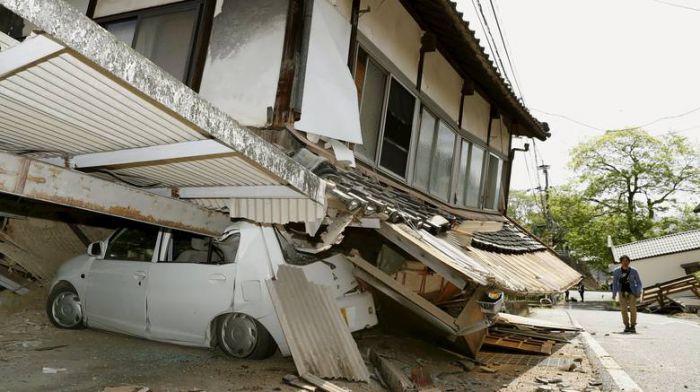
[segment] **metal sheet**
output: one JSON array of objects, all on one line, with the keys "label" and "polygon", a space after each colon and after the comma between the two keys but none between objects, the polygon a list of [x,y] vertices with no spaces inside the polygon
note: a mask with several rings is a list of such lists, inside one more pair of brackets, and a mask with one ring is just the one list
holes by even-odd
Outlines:
[{"label": "metal sheet", "polygon": [[351,27],[349,22],[327,1],[314,1],[313,5],[306,70],[304,81],[304,93],[302,107],[303,117],[295,123],[295,127],[306,132],[352,143],[362,144],[357,91],[354,79],[347,66],[347,56]]},{"label": "metal sheet", "polygon": [[563,262],[555,255],[548,250],[519,254],[507,254],[485,251],[472,246],[465,248],[456,246],[446,239],[434,236],[424,230],[415,230],[404,224],[391,224],[384,221],[379,232],[389,239],[398,238],[397,244],[419,260],[425,263],[442,275],[447,278],[456,273],[481,285],[494,284],[505,291],[521,295],[530,294],[540,294],[563,291],[581,279],[581,275]]},{"label": "metal sheet", "polygon": [[7,35],[1,32],[0,33],[0,51],[2,51],[19,43],[18,41]]},{"label": "metal sheet", "polygon": [[309,199],[289,198],[233,198],[228,201],[229,213],[232,218],[243,218],[262,223],[274,223],[283,224],[291,222],[311,222],[324,218],[326,212],[325,207]]},{"label": "metal sheet", "polygon": [[[31,22],[68,47],[67,53],[78,59],[82,67],[92,68],[110,79],[121,87],[150,102],[164,114],[189,127],[193,131],[215,138],[233,149],[245,160],[321,204],[325,204],[325,182],[272,145],[256,135],[194,92],[178,80],[135,51],[81,13],[60,0],[0,0],[0,4]],[[113,130],[105,138],[93,138],[92,143],[99,145],[106,140],[121,142],[122,138],[119,125],[127,120],[119,117],[114,124],[98,121],[97,114],[90,113],[85,120]],[[165,140],[167,135],[142,129],[134,138],[142,146],[193,140],[182,137],[178,140]],[[23,101],[16,90],[10,99],[4,99],[1,106],[6,106],[5,102]],[[20,89],[27,80],[16,80],[9,87]],[[42,132],[51,128],[44,126],[43,130],[35,128],[34,133],[49,137],[50,132]],[[0,64],[3,64],[3,55],[9,55],[13,50],[0,51]],[[72,106],[73,102],[61,100],[63,110]],[[84,143],[79,138],[72,148],[76,149]],[[73,135],[66,129],[61,136],[66,137]],[[68,143],[64,148],[69,149],[74,144]],[[77,112],[73,111],[69,114],[79,117]],[[101,150],[91,151],[104,151],[108,148],[104,145]],[[19,124],[28,127],[28,121]],[[39,140],[34,140],[34,144],[41,144]],[[51,114],[62,115],[54,110]],[[63,81],[58,78],[52,81]],[[55,122],[57,118],[49,118]]]},{"label": "metal sheet", "polygon": [[555,292],[563,292],[581,279],[581,275],[575,270],[564,263],[554,254],[549,251],[543,251],[521,254],[505,254],[486,251],[471,247],[465,252],[479,262],[492,273],[497,285],[506,291],[522,295],[531,294],[543,294]]},{"label": "metal sheet", "polygon": [[302,269],[288,265],[281,265],[278,270],[276,280],[266,281],[278,317],[291,351],[299,375],[311,374],[324,378],[336,379],[340,378],[369,382],[369,372],[335,301],[333,293],[330,287],[315,284],[308,282]]},{"label": "metal sheet", "polygon": [[230,219],[226,215],[200,207],[192,203],[160,196],[130,187],[99,179],[89,175],[11,154],[0,152],[0,192],[12,194],[33,199],[91,211],[161,226],[209,235],[220,235],[230,223]]}]

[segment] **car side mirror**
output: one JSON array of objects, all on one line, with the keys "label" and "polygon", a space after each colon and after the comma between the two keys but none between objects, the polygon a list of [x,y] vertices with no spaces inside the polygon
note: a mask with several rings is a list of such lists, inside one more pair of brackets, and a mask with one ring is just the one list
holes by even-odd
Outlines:
[{"label": "car side mirror", "polygon": [[94,257],[99,257],[103,256],[103,252],[105,247],[103,242],[101,241],[97,241],[90,244],[87,249],[87,254]]}]

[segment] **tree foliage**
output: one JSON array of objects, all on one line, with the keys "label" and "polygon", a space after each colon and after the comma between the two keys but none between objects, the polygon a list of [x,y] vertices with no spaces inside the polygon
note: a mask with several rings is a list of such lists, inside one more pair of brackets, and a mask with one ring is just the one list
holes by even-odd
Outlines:
[{"label": "tree foliage", "polygon": [[[515,219],[556,249],[569,249],[574,257],[604,268],[611,260],[606,238],[610,235],[614,243],[619,244],[692,229],[700,227],[700,216],[692,212],[692,204],[699,200],[686,199],[700,190],[700,164],[697,151],[682,136],[670,135],[656,138],[641,130],[610,131],[599,137],[581,144],[573,150],[570,164],[577,176],[568,185],[550,189],[549,210],[551,217],[548,225],[543,206],[538,197],[524,192],[513,191],[509,203],[509,214]],[[678,200],[686,197],[685,204]]]},{"label": "tree foliage", "polygon": [[626,223],[626,228],[635,241],[645,238],[654,225],[655,217],[677,203],[677,195],[682,192],[695,192],[700,184],[700,172],[697,154],[684,137],[672,134],[657,139],[641,129],[627,129],[629,130],[609,131],[599,137],[578,146],[573,151],[570,165],[577,175],[578,184],[582,187],[584,197],[597,205],[606,213],[623,216]]}]

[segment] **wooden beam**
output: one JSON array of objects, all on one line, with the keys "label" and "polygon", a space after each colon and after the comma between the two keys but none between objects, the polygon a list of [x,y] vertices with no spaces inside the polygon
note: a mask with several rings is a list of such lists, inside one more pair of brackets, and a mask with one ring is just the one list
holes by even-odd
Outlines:
[{"label": "wooden beam", "polygon": [[[406,300],[414,306],[409,307],[418,315],[437,326],[447,333],[455,333],[457,330],[454,318],[426,299],[408,289],[385,273],[362,258],[357,254],[347,258],[360,269],[355,273],[359,278],[367,281],[367,283],[391,297],[396,299],[396,294],[405,300],[402,304],[407,305]],[[379,284],[385,286],[380,288]],[[361,270],[365,274],[359,273]],[[369,277],[374,279],[367,279]]]},{"label": "wooden beam", "polygon": [[380,355],[375,350],[370,350],[370,360],[374,366],[378,369],[390,392],[402,392],[415,391],[416,387],[406,374],[395,364]]}]

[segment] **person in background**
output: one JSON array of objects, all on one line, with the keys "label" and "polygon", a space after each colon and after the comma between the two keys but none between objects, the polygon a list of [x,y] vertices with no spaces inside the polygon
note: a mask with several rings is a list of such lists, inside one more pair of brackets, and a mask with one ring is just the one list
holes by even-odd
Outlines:
[{"label": "person in background", "polygon": [[638,271],[630,266],[631,259],[626,255],[624,255],[619,258],[621,266],[613,271],[612,294],[613,301],[619,292],[620,296],[620,308],[622,315],[623,322],[625,326],[624,333],[636,333],[636,306],[637,300],[641,294],[642,288],[642,283]]},{"label": "person in background", "polygon": [[578,291],[580,295],[581,299],[581,302],[584,302],[584,299],[585,287],[582,279],[579,283],[578,287]]}]

